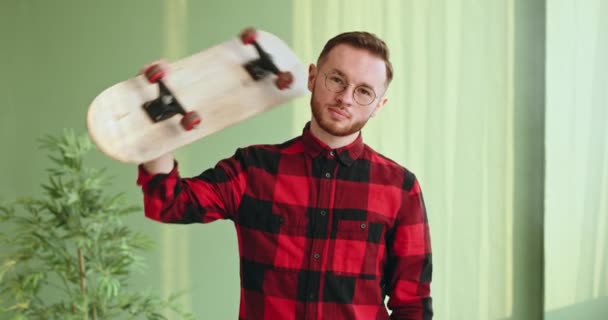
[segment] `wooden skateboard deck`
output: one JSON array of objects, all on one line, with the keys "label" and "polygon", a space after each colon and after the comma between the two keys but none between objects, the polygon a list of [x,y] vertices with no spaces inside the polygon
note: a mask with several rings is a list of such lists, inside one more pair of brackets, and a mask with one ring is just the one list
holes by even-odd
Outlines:
[{"label": "wooden skateboard deck", "polygon": [[[307,70],[300,60],[282,40],[268,32],[256,31],[253,39],[244,40],[243,35],[169,64],[166,72],[156,73],[156,78],[147,74],[142,74],[109,87],[94,98],[88,110],[86,121],[90,137],[100,150],[112,159],[128,163],[141,163],[154,159],[220,130],[275,107],[304,94],[307,90]],[[174,107],[200,117],[200,124],[191,129],[192,123],[184,125],[185,120],[190,120],[184,114],[176,113]],[[287,87],[280,85],[279,78],[272,70],[289,74],[291,78]],[[244,66],[252,61],[254,67],[251,74]],[[272,64],[268,67],[268,55]],[[260,47],[267,55],[259,52]],[[157,110],[155,115],[149,110]]]}]

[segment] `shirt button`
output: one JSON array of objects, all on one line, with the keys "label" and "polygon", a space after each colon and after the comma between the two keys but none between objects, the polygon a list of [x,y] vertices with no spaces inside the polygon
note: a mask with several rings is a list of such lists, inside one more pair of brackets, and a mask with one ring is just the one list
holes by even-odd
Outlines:
[{"label": "shirt button", "polygon": [[325,174],[326,179],[327,178],[331,178],[331,174],[328,172],[326,173]]},{"label": "shirt button", "polygon": [[314,253],[313,257],[315,258],[313,259],[319,259],[320,258],[320,254],[318,253]]},{"label": "shirt button", "polygon": [[334,156],[334,151],[330,151],[329,155],[332,157]]},{"label": "shirt button", "polygon": [[364,223],[362,223],[360,227],[362,228],[360,229],[365,229],[366,228],[366,224]]},{"label": "shirt button", "polygon": [[323,216],[324,216],[328,213],[324,210],[321,210],[320,214]]},{"label": "shirt button", "polygon": [[316,298],[316,294],[314,293],[310,293],[309,296],[310,299],[313,300]]}]

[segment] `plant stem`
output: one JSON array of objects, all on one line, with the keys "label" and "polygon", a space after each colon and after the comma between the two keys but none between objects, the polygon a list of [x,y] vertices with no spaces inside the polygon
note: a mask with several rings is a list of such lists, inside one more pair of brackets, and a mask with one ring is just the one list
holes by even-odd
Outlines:
[{"label": "plant stem", "polygon": [[81,292],[82,294],[86,294],[86,284],[85,271],[84,260],[84,256],[83,252],[81,248],[78,248],[79,267],[80,275],[80,286]]},{"label": "plant stem", "polygon": [[[86,296],[86,279],[85,274],[84,255],[83,250],[80,248],[77,249],[79,262],[80,285],[81,293]],[[97,315],[96,308],[97,307],[93,306],[93,320],[97,320]]]}]

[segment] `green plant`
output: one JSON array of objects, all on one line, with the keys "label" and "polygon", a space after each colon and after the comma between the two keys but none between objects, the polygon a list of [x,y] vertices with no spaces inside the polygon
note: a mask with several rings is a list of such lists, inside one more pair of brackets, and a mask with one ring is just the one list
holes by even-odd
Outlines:
[{"label": "green plant", "polygon": [[0,241],[3,256],[0,265],[0,318],[13,319],[79,319],[166,319],[163,313],[170,310],[182,319],[192,319],[191,315],[183,312],[177,303],[177,294],[164,300],[150,294],[128,291],[128,276],[134,271],[142,270],[145,265],[138,253],[151,247],[152,241],[142,234],[131,230],[123,224],[122,218],[141,209],[137,207],[128,206],[122,193],[108,196],[106,192],[108,185],[104,170],[85,167],[83,158],[92,147],[86,135],[78,136],[71,131],[66,131],[62,136],[48,136],[41,140],[41,146],[49,152],[49,158],[54,165],[48,169],[48,182],[42,186],[44,194],[39,198],[23,198],[7,203],[0,204],[0,224],[1,228]]}]

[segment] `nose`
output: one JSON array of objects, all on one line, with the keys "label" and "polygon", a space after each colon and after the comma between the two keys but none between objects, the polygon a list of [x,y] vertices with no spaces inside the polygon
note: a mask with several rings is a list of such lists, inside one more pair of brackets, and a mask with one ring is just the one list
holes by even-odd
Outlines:
[{"label": "nose", "polygon": [[345,105],[349,106],[353,105],[354,101],[353,102],[354,96],[354,88],[350,85],[349,84],[342,92],[336,93],[336,100],[342,104]]}]

